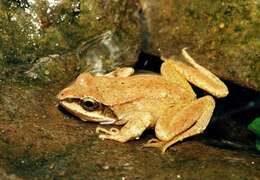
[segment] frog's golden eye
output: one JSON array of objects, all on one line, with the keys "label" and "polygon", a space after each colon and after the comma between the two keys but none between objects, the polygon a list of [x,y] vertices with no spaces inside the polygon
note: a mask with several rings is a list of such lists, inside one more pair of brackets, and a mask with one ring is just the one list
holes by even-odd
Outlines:
[{"label": "frog's golden eye", "polygon": [[93,111],[99,108],[100,107],[100,103],[97,102],[91,99],[85,99],[87,100],[83,100],[81,103],[81,105],[85,110],[89,111]]}]

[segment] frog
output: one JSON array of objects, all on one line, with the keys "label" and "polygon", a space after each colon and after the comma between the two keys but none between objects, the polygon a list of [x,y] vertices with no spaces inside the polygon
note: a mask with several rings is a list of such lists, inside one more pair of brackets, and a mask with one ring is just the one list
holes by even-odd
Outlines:
[{"label": "frog", "polygon": [[[160,68],[160,74],[136,74],[133,68],[129,67],[121,67],[107,74],[94,75],[87,72],[80,74],[72,84],[60,91],[57,96],[59,103],[63,108],[82,120],[88,122],[96,122],[102,124],[95,129],[99,138],[103,140],[107,139],[123,143],[139,138],[147,128],[153,128],[156,136],[143,145],[147,147],[159,148],[163,154],[171,146],[187,138],[203,133],[210,121],[215,107],[215,101],[214,97],[221,98],[227,96],[229,92],[227,86],[215,75],[204,67],[198,64],[187,52],[187,48],[183,48],[182,53],[184,61],[179,60],[173,57],[168,58],[161,56],[163,62]],[[207,92],[208,94],[198,98],[191,85],[193,85]],[[122,128],[113,127],[109,129],[102,127],[107,124],[111,124]]]}]

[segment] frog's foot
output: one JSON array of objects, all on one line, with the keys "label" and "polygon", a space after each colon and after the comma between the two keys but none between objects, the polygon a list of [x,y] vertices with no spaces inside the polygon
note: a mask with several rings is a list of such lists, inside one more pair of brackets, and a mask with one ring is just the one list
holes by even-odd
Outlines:
[{"label": "frog's foot", "polygon": [[143,145],[144,147],[153,148],[158,148],[160,149],[162,154],[166,153],[165,152],[168,148],[169,147],[172,145],[174,145],[170,143],[165,141],[161,141],[158,139],[153,138],[149,140],[148,141],[148,142]]},{"label": "frog's foot", "polygon": [[103,132],[103,134],[99,134],[99,136],[98,137],[103,140],[107,139],[112,140],[113,140],[123,143],[127,141],[129,139],[126,139],[123,135],[119,133],[121,131],[117,130],[119,131],[109,130],[111,131],[101,128],[95,131],[98,133]]},{"label": "frog's foot", "polygon": [[151,117],[150,113],[142,112],[133,112],[133,114],[132,114],[135,119],[128,120],[128,122],[119,130],[115,128],[111,128],[110,130],[107,130],[103,128],[98,127],[96,130],[97,134],[98,133],[102,132],[104,134],[100,134],[99,137],[100,138],[104,140],[104,139],[108,139],[118,141],[122,143],[129,141],[127,140],[135,139],[139,138],[145,129],[150,126],[150,125],[152,121],[152,115]]},{"label": "frog's foot", "polygon": [[145,146],[143,147],[154,148],[158,148],[160,149],[162,154],[166,153],[165,152],[169,147],[177,142],[183,140],[181,139],[173,141],[174,140],[172,140],[168,142],[157,140],[159,139],[152,139],[150,140],[142,146]]},{"label": "frog's foot", "polygon": [[155,129],[156,136],[159,140],[152,140],[145,145],[145,147],[156,147],[161,149],[162,153],[166,151],[168,147],[186,138],[202,133],[206,128],[209,122],[213,112],[215,105],[214,99],[210,96],[205,96],[187,104],[181,105],[170,109],[158,120],[156,124]]},{"label": "frog's foot", "polygon": [[164,146],[165,142],[163,142],[155,138],[151,138],[153,139],[147,140],[149,141],[142,146],[147,147],[159,148],[160,149]]},{"label": "frog's foot", "polygon": [[104,75],[104,76],[109,77],[128,77],[134,74],[134,69],[130,67],[121,67],[123,68],[118,68],[111,72]]},{"label": "frog's foot", "polygon": [[114,140],[118,141],[124,143],[122,142],[126,142],[126,140],[119,134],[120,132],[120,130],[115,128],[111,128],[110,130],[104,129],[106,128],[97,127],[96,129],[96,133],[102,133],[104,134],[99,134],[99,136],[98,137],[103,140],[107,139]]}]

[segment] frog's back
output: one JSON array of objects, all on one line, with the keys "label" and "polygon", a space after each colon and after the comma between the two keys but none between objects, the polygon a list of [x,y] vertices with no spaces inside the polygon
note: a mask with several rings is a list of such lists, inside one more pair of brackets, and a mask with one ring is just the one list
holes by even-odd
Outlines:
[{"label": "frog's back", "polygon": [[158,75],[135,75],[128,77],[115,77],[111,78],[107,77],[96,77],[96,87],[103,99],[104,103],[110,105],[126,103],[137,99],[146,98],[155,98],[159,100],[161,98],[168,98],[175,99],[175,101],[184,101],[195,97],[191,97],[191,94],[181,87],[176,84],[166,81],[162,76]]}]

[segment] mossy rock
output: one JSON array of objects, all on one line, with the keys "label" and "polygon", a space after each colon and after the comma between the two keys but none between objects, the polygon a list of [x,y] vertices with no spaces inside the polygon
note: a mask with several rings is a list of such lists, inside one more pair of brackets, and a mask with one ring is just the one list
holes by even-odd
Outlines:
[{"label": "mossy rock", "polygon": [[[95,70],[95,65],[88,64],[88,67],[79,67],[87,64],[78,59],[77,53],[81,51],[81,47],[89,43],[93,46],[94,43],[99,43],[99,41],[91,41],[97,37],[100,37],[107,32],[111,32],[116,38],[120,38],[120,41],[112,41],[116,44],[109,44],[110,48],[116,47],[124,53],[120,53],[120,62],[116,62],[118,57],[110,57],[108,64],[105,58],[104,62],[103,69],[110,69],[110,61],[115,61],[115,64],[127,65],[131,65],[136,62],[140,49],[140,37],[139,28],[140,30],[139,17],[135,15],[138,10],[135,2],[129,2],[126,0],[120,1],[87,0],[83,1],[77,0],[50,1],[44,0],[34,1],[14,0],[4,0],[0,2],[0,68],[3,67],[6,69],[10,67],[15,67],[20,64],[25,64],[30,69],[35,63],[39,63],[41,58],[57,54],[63,57],[60,64],[62,65],[62,61],[66,60],[67,53],[70,57],[74,52],[74,60],[78,65],[75,70],[72,66],[72,72],[76,71],[80,68],[91,70]],[[101,42],[103,38],[99,38]],[[16,70],[19,71],[19,66]],[[68,70],[68,77],[70,75]]]},{"label": "mossy rock", "polygon": [[189,47],[190,54],[200,63],[221,77],[238,83],[245,86],[258,90],[260,90],[260,9],[259,3],[253,0],[219,0],[215,1],[199,0],[187,0],[183,1],[175,0],[163,0],[159,1],[153,0],[141,0],[144,13],[145,28],[143,28],[146,35],[145,51],[149,53],[169,55],[173,54],[178,55],[183,47]]}]

